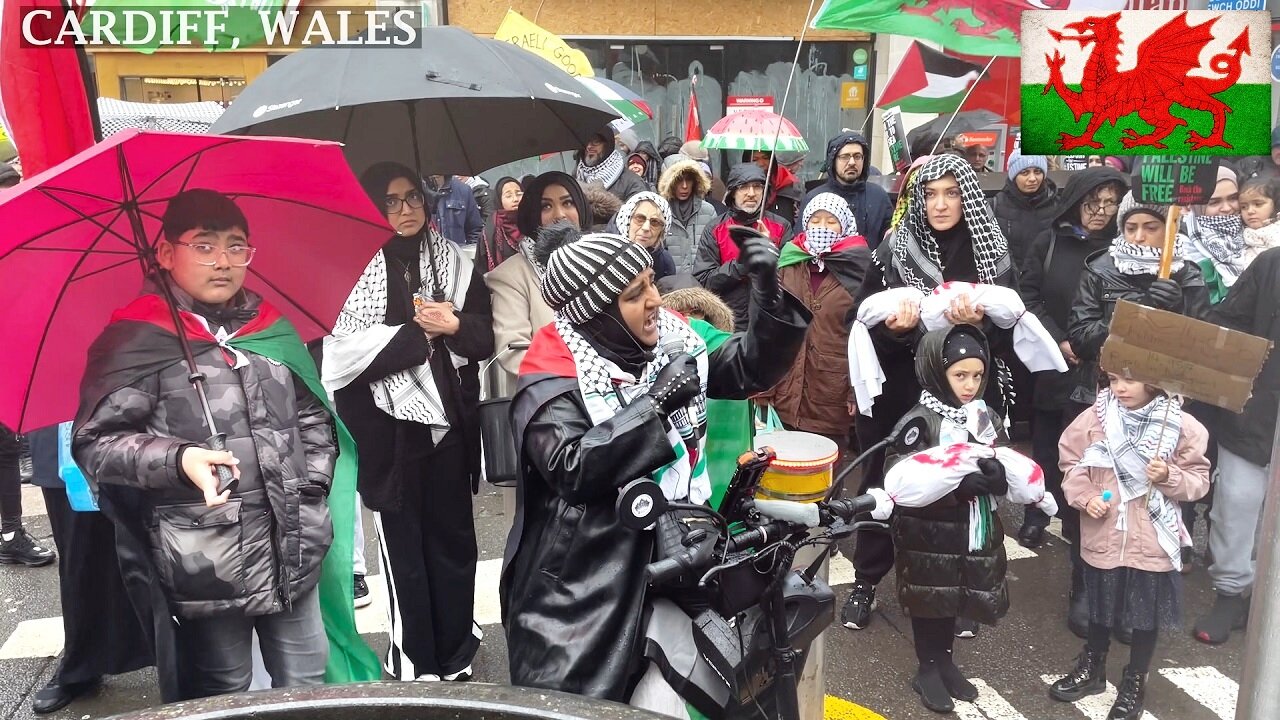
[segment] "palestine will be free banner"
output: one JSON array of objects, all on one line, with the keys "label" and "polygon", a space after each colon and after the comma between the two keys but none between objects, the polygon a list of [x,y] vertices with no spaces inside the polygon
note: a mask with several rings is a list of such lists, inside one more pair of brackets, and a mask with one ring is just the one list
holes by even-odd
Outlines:
[{"label": "palestine will be free banner", "polygon": [[1271,32],[1268,12],[1154,11],[1116,13],[1041,11],[1022,14],[1022,115],[1039,119],[1023,128],[1022,147],[1027,154],[1156,155],[1160,154],[1263,155],[1270,153],[1270,77]]}]

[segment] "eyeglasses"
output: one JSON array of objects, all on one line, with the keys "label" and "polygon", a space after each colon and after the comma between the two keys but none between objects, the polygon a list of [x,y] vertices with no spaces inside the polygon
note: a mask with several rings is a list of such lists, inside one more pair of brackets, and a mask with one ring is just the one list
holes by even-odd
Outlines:
[{"label": "eyeglasses", "polygon": [[1110,214],[1116,212],[1118,208],[1118,202],[1110,201],[1098,203],[1100,202],[1085,202],[1083,206],[1085,211],[1093,215]]},{"label": "eyeglasses", "polygon": [[650,225],[656,232],[662,232],[665,227],[665,222],[659,217],[647,217],[637,214],[632,216],[630,223],[633,227],[639,229]]},{"label": "eyeglasses", "polygon": [[197,264],[209,267],[216,266],[221,255],[225,253],[230,264],[234,267],[245,267],[249,265],[256,252],[256,248],[246,245],[235,245],[225,248],[205,243],[187,243],[173,240],[173,244],[189,248],[195,253]]},{"label": "eyeglasses", "polygon": [[859,153],[854,154],[841,154],[836,156],[836,162],[843,164],[847,164],[855,162],[862,162],[866,155]]},{"label": "eyeglasses", "polygon": [[418,209],[423,208],[425,203],[423,195],[417,191],[411,191],[403,198],[398,197],[393,195],[389,195],[384,198],[384,210],[386,214],[393,215],[401,212],[406,203],[411,209]]}]

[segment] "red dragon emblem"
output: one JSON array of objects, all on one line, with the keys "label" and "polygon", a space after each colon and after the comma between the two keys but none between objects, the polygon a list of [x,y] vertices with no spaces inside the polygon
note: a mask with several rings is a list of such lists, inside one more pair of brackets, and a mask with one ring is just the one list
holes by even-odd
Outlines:
[{"label": "red dragon emblem", "polygon": [[1083,135],[1061,134],[1059,144],[1064,151],[1082,147],[1100,148],[1104,145],[1093,137],[1105,121],[1113,125],[1134,113],[1154,129],[1145,136],[1128,127],[1120,139],[1125,148],[1140,146],[1168,149],[1163,140],[1186,121],[1169,113],[1173,104],[1213,114],[1213,124],[1207,136],[1189,129],[1187,142],[1192,151],[1209,147],[1232,148],[1223,137],[1229,106],[1213,96],[1235,85],[1241,74],[1241,56],[1251,54],[1247,27],[1228,47],[1229,52],[1212,56],[1208,67],[1221,78],[1190,77],[1187,73],[1200,67],[1199,55],[1214,37],[1211,31],[1218,18],[1190,27],[1185,12],[1166,23],[1139,44],[1136,68],[1122,72],[1118,70],[1122,35],[1116,26],[1121,14],[1089,17],[1063,27],[1075,35],[1049,30],[1054,41],[1077,41],[1082,50],[1090,44],[1094,46],[1084,69],[1079,93],[1067,87],[1061,71],[1066,58],[1058,51],[1046,56],[1050,77],[1042,92],[1043,96],[1054,90],[1066,103],[1078,122],[1086,114],[1092,114]]},{"label": "red dragon emblem", "polygon": [[1007,33],[1011,36],[1018,31],[1022,11],[1065,9],[1070,0],[984,0],[977,2],[970,0],[906,0],[900,10],[905,14],[926,17],[944,24],[960,35],[975,36],[989,36]]}]

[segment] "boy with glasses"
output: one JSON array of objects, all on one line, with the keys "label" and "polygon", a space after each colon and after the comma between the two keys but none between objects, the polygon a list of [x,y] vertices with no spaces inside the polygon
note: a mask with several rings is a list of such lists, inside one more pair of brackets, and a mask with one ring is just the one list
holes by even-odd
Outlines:
[{"label": "boy with glasses", "polygon": [[[327,502],[338,452],[335,427],[314,364],[292,326],[281,314],[243,284],[254,255],[248,220],[234,201],[216,191],[188,190],[171,199],[163,216],[163,236],[156,248],[157,274],[148,279],[139,298],[119,311],[91,348],[73,439],[74,458],[100,491],[100,504],[122,537],[121,566],[135,604],[147,597],[151,606],[138,608],[155,645],[164,702],[244,691],[251,682],[251,638],[256,630],[266,668],[278,688],[323,683],[329,650],[316,589],[321,564],[334,537]],[[169,283],[198,371],[203,375],[216,428],[207,428],[160,283]],[[206,440],[215,432],[226,433],[226,451],[210,450]],[[219,487],[218,466],[230,467],[236,481],[228,488]]]}]

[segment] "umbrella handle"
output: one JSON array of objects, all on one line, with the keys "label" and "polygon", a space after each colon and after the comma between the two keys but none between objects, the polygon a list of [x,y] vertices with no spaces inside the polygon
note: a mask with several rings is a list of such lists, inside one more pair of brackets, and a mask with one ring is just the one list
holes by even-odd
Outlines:
[{"label": "umbrella handle", "polygon": [[[216,465],[214,467],[218,477],[217,494],[221,494],[230,490],[234,490],[239,481],[235,479],[230,467],[226,465]],[[217,433],[209,438],[206,442],[209,448],[216,451],[224,451],[228,448],[226,441],[227,437],[225,433]]]}]

